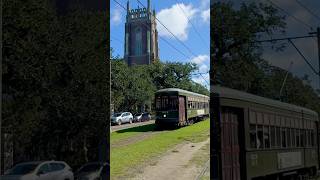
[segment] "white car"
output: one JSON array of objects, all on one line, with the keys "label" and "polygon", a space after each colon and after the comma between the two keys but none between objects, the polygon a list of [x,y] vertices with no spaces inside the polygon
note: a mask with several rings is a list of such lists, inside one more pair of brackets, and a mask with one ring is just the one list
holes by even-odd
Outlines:
[{"label": "white car", "polygon": [[16,165],[12,168],[5,172],[3,176],[1,176],[0,180],[74,180],[74,178],[72,170],[69,165],[64,162],[60,161],[35,161],[33,162],[28,162],[20,163]]},{"label": "white car", "polygon": [[111,118],[111,122],[112,124],[116,124],[121,125],[123,123],[129,123],[131,124],[133,120],[133,115],[129,112],[124,112],[120,113],[117,113],[113,114]]}]

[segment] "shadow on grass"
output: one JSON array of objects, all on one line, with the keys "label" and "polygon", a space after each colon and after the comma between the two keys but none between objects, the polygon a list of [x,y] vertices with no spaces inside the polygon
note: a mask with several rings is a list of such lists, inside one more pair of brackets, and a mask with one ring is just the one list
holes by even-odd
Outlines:
[{"label": "shadow on grass", "polygon": [[155,125],[157,124],[147,124],[149,125],[145,125],[129,128],[116,131],[118,133],[136,132],[150,132],[157,131],[174,130],[179,128],[180,127],[170,126],[159,127]]}]

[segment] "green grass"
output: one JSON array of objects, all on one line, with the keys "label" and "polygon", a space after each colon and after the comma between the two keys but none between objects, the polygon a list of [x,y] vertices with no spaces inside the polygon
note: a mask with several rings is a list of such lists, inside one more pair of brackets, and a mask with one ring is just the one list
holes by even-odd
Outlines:
[{"label": "green grass", "polygon": [[[200,142],[206,140],[208,137],[210,126],[210,120],[205,120],[196,124],[175,130],[169,131],[164,133],[160,133],[142,141],[137,142],[124,147],[116,147],[111,149],[111,175],[112,179],[116,177],[125,176],[129,169],[134,168],[144,163],[149,161],[153,158],[165,152],[176,145],[185,141]],[[112,139],[113,137],[117,140],[134,135],[142,132],[127,132],[131,135],[119,134],[111,134],[111,142],[116,140]]]},{"label": "green grass", "polygon": [[203,167],[208,160],[209,158],[210,160],[210,143],[205,144],[202,148],[201,146],[201,148],[199,152],[200,153],[195,154],[195,156],[189,161],[188,166],[192,165],[196,165],[198,167]]},{"label": "green grass", "polygon": [[110,140],[111,144],[123,139],[124,139],[140,134],[150,131],[154,130],[155,126],[155,124],[147,124],[149,125],[145,125],[131,128],[117,131],[111,133],[111,135]]}]

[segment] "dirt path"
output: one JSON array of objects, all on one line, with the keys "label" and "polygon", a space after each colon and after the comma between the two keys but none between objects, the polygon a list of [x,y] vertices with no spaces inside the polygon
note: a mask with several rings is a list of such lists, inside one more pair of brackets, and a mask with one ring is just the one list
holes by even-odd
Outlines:
[{"label": "dirt path", "polygon": [[143,169],[142,169],[140,173],[135,176],[132,180],[151,180],[149,179],[156,180],[194,180],[202,170],[202,167],[199,167],[196,162],[193,162],[194,157],[199,156],[200,153],[203,153],[203,146],[208,146],[210,139],[202,142],[197,143],[193,143],[189,142],[189,143],[179,145],[172,149],[164,156],[163,156],[157,161],[153,164],[149,165]]}]

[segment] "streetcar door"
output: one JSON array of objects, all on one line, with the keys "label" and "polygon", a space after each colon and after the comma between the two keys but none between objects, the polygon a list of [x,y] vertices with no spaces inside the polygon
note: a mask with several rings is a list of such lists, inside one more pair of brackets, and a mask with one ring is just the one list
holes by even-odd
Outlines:
[{"label": "streetcar door", "polygon": [[186,120],[186,117],[185,113],[186,115],[185,101],[185,97],[183,96],[179,96],[179,121],[180,125],[184,125]]},{"label": "streetcar door", "polygon": [[222,170],[222,174],[223,180],[239,180],[241,179],[240,174],[240,159],[239,132],[239,125],[238,127],[239,121],[239,117],[237,113],[231,109],[224,107],[226,108],[222,108],[221,117],[221,150]]}]

